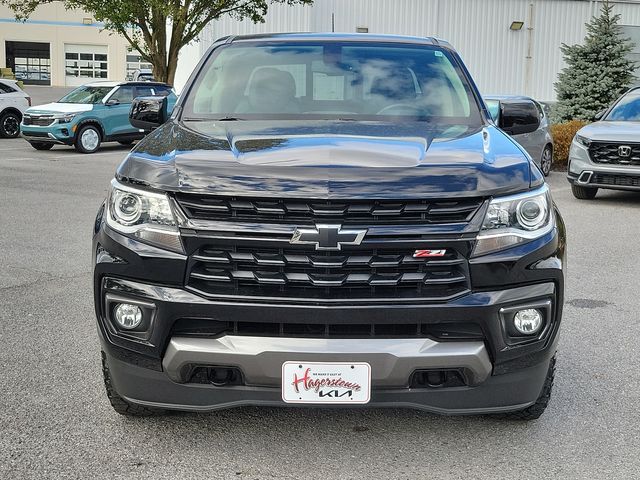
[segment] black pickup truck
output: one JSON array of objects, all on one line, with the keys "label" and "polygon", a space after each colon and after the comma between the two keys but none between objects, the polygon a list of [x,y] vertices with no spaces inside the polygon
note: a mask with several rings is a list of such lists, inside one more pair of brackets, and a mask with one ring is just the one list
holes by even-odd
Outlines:
[{"label": "black pickup truck", "polygon": [[[117,413],[149,416],[169,409],[201,411],[245,405],[360,406],[401,406],[449,414],[497,413],[524,419],[538,418],[547,407],[554,376],[555,354],[563,303],[565,256],[565,228],[540,171],[518,144],[495,126],[461,58],[448,43],[436,39],[370,35],[286,34],[220,38],[198,64],[169,119],[164,97],[136,98],[129,113],[133,125],[152,132],[131,151],[117,170],[109,194],[96,219],[93,245],[95,303],[107,394]],[[537,127],[518,117],[512,120],[523,131]]]}]

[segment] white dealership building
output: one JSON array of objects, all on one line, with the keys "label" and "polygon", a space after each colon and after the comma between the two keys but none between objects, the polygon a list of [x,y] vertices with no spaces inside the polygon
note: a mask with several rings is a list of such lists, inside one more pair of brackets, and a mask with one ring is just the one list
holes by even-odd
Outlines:
[{"label": "white dealership building", "polygon": [[[261,24],[224,18],[211,24],[203,31],[199,42],[188,46],[181,55],[176,84],[178,90],[185,83],[192,69],[216,38],[228,35],[281,32],[361,32],[423,36],[433,36],[447,40],[458,50],[483,93],[512,94],[526,94],[543,101],[555,101],[554,83],[563,65],[560,44],[581,43],[586,33],[585,24],[594,15],[598,14],[602,2],[591,0],[315,0],[312,6],[291,6],[277,4],[271,7],[265,22]],[[640,1],[612,1],[616,13],[620,13],[625,34],[635,40],[637,47],[634,57],[640,60]]]},{"label": "white dealership building", "polygon": [[[563,64],[560,48],[562,43],[572,44],[581,42],[586,32],[584,24],[599,11],[602,1],[590,0],[316,0],[308,6],[271,5],[265,23],[255,24],[249,21],[237,21],[227,16],[206,26],[198,41],[185,47],[180,55],[180,63],[175,82],[176,89],[180,91],[194,67],[216,38],[229,35],[274,32],[361,32],[423,36],[435,36],[451,42],[460,53],[483,93],[512,94],[527,94],[545,102],[556,99],[553,85]],[[103,25],[81,10],[65,10],[61,2],[53,2],[39,7],[25,23],[17,22],[7,6],[0,6],[0,67],[10,67],[25,83],[70,87],[98,79],[125,80],[136,68],[149,68],[136,51],[132,52],[124,38],[103,30]],[[633,56],[640,61],[640,0],[612,0],[625,32],[638,46]]]}]

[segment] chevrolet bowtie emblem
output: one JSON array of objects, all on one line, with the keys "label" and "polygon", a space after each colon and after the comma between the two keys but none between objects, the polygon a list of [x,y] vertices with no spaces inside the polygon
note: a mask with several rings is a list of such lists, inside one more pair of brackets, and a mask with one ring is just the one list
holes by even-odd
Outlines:
[{"label": "chevrolet bowtie emblem", "polygon": [[291,244],[314,244],[316,250],[341,250],[342,245],[360,245],[367,231],[366,229],[342,229],[342,225],[335,225],[319,224],[314,228],[296,228],[296,229],[290,241]]}]

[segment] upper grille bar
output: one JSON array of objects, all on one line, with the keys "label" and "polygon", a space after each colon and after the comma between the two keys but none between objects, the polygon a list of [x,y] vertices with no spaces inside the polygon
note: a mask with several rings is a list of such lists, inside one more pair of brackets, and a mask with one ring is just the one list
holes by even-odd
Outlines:
[{"label": "upper grille bar", "polygon": [[224,197],[177,193],[176,200],[189,218],[201,220],[242,221],[266,223],[294,223],[300,225],[308,225],[330,221],[337,221],[344,224],[369,224],[378,225],[420,223],[455,223],[468,222],[483,203],[483,199],[460,199],[447,201],[413,200],[394,201],[390,200],[355,200],[341,201],[335,200],[258,199],[237,197]]}]

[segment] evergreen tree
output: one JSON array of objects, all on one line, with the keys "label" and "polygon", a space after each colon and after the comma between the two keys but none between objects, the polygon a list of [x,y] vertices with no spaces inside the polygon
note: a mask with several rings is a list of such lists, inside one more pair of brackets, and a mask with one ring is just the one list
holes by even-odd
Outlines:
[{"label": "evergreen tree", "polygon": [[629,38],[624,37],[619,23],[620,14],[613,14],[613,5],[606,0],[602,4],[600,16],[592,18],[586,26],[587,32],[583,45],[562,45],[561,49],[567,66],[560,72],[555,88],[559,100],[554,113],[558,121],[567,121],[576,119],[589,120],[599,111],[607,107],[626,89],[634,82],[635,62],[628,59],[628,55],[633,49],[634,45]]}]

